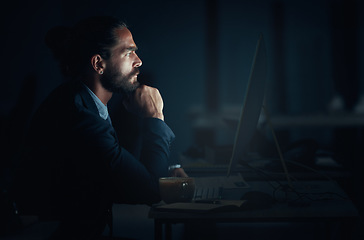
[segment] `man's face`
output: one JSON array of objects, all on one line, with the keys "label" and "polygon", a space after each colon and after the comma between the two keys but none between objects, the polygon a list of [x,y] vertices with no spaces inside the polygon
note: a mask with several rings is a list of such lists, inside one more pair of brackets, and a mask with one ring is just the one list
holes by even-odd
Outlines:
[{"label": "man's face", "polygon": [[126,93],[130,93],[134,91],[140,84],[137,79],[137,75],[139,74],[139,68],[142,64],[141,59],[137,56],[136,52],[137,48],[135,44],[130,31],[126,28],[121,29],[117,29],[115,33],[118,39],[118,43],[111,49],[111,57],[105,61],[106,65],[104,73],[101,77],[101,83],[105,89],[111,92]]}]

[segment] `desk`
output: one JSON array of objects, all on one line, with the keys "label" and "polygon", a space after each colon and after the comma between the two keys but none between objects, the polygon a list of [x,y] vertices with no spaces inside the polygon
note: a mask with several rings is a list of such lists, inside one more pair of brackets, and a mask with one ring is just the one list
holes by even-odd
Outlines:
[{"label": "desk", "polygon": [[[148,216],[154,220],[155,228],[155,239],[163,239],[163,224],[164,226],[164,233],[165,239],[171,239],[172,235],[172,224],[181,223],[206,222],[215,223],[228,223],[238,222],[242,223],[273,222],[321,222],[328,225],[332,223],[340,223],[345,225],[345,229],[354,225],[351,224],[359,220],[359,215],[357,210],[350,200],[346,199],[346,195],[339,187],[336,183],[328,181],[307,181],[300,182],[297,191],[303,192],[302,189],[306,192],[310,191],[315,196],[319,198],[330,196],[324,193],[322,196],[316,195],[321,192],[333,192],[332,199],[311,201],[306,201],[307,205],[290,205],[285,202],[280,202],[276,203],[269,209],[252,210],[221,212],[195,213],[179,212],[181,211],[171,212],[166,212],[160,211],[155,208],[151,208]],[[271,191],[269,186],[264,182],[249,182],[251,189],[242,191],[256,190],[263,191]],[[330,238],[329,231],[327,231],[327,237]]]}]

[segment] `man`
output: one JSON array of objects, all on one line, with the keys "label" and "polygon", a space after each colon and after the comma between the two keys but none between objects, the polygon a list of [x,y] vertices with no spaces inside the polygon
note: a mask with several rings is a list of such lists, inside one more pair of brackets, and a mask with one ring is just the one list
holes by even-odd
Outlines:
[{"label": "man", "polygon": [[[54,235],[53,239],[98,239],[111,218],[111,207],[113,203],[136,203],[151,204],[160,201],[158,179],[165,176],[188,176],[179,165],[170,166],[169,158],[169,147],[175,136],[164,121],[162,97],[157,89],[145,85],[141,85],[138,81],[139,68],[143,63],[136,53],[137,47],[129,30],[123,22],[111,17],[93,17],[82,21],[71,29],[60,27],[52,29],[46,37],[46,43],[53,51],[54,55],[59,62],[63,73],[71,80],[54,90],[37,111],[31,124],[17,180],[14,187],[19,193],[17,200],[21,212],[34,212],[44,218],[60,220],[60,226]],[[124,105],[127,110],[143,118],[142,145],[138,159],[120,145],[108,113],[107,104],[115,91],[124,95]]]}]

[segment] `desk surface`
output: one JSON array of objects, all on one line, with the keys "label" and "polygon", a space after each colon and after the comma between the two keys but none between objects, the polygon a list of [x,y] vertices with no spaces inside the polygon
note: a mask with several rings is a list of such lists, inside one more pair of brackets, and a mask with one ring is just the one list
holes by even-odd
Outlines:
[{"label": "desk surface", "polygon": [[[302,195],[290,196],[288,201],[283,201],[282,197],[276,192],[278,202],[274,204],[271,208],[255,210],[232,211],[199,213],[173,211],[166,212],[157,210],[156,208],[150,208],[149,217],[159,221],[173,223],[183,222],[203,219],[218,222],[241,222],[286,221],[333,221],[347,219],[355,219],[359,217],[358,211],[342,189],[336,183],[329,181],[305,181],[303,182],[295,183],[295,189]],[[273,188],[266,182],[257,181],[255,182],[249,182],[250,189],[241,189],[242,193],[254,190],[273,193]],[[290,194],[296,195],[291,192]]]}]

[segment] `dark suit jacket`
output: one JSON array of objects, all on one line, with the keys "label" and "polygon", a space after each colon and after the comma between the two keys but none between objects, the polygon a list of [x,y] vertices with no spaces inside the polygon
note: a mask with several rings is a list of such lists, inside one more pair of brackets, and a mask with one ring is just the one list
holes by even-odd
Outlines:
[{"label": "dark suit jacket", "polygon": [[19,165],[18,172],[14,187],[16,193],[19,210],[24,213],[35,213],[45,218],[60,219],[62,224],[58,232],[62,235],[75,236],[79,239],[90,239],[101,234],[105,226],[112,203],[135,203],[150,204],[160,201],[158,179],[168,174],[168,161],[170,144],[174,138],[174,134],[164,122],[158,119],[150,118],[143,119],[142,144],[139,160],[120,145],[114,129],[108,121],[100,118],[95,104],[86,89],[78,82],[69,82],[57,88],[42,104],[36,113],[31,124],[21,164]]}]

